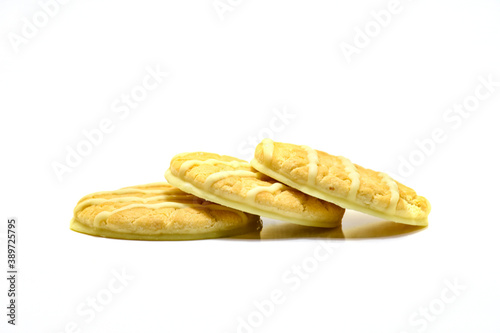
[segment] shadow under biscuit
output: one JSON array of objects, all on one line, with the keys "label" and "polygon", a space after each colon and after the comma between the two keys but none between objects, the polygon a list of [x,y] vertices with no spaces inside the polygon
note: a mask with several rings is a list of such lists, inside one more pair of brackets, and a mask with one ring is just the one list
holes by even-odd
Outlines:
[{"label": "shadow under biscuit", "polygon": [[225,238],[231,240],[268,240],[291,239],[326,239],[330,238],[335,239],[343,239],[342,229],[341,227],[333,228],[323,228],[303,226],[301,225],[264,218],[263,221],[263,228],[260,232],[258,231],[233,237]]},{"label": "shadow under biscuit", "polygon": [[380,238],[401,237],[418,232],[427,228],[424,226],[415,226],[381,220],[377,218],[364,214],[355,212],[349,212],[344,218],[342,226],[334,228],[322,228],[305,226],[264,218],[263,221],[263,229],[252,233],[226,238],[226,240],[271,240],[294,239],[340,239],[344,240],[349,239],[373,239]]},{"label": "shadow under biscuit", "polygon": [[426,226],[416,226],[393,222],[381,219],[355,211],[347,211],[344,217],[344,220],[342,228],[346,239],[370,239],[379,238],[402,237],[415,233],[427,228]]},{"label": "shadow under biscuit", "polygon": [[405,236],[410,234],[415,233],[426,228],[425,226],[415,226],[402,224],[389,221],[380,221],[371,223],[363,226],[351,228],[344,230],[344,234],[346,239],[366,239],[381,238],[398,237]]}]

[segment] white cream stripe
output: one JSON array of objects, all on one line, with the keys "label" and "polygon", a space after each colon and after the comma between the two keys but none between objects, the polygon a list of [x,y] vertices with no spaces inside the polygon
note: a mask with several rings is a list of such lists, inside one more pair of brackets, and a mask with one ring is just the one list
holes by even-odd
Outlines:
[{"label": "white cream stripe", "polygon": [[[83,197],[82,200],[86,200],[87,198],[102,195],[128,194],[136,193],[151,194],[162,194],[167,195],[171,192],[176,192],[176,195],[183,195],[181,191],[176,188],[162,189],[157,189],[153,190],[149,189],[144,189],[138,188],[131,187],[127,188],[123,188],[118,190],[110,191],[102,191],[89,194]],[[167,183],[163,183],[163,185],[168,185]],[[184,195],[189,196],[187,193]]]},{"label": "white cream stripe", "polygon": [[[214,173],[208,176],[202,186],[207,191],[211,191],[211,186],[218,181],[226,178],[235,176],[242,177],[251,177],[257,179],[261,179],[264,175],[259,172],[254,172],[246,170],[226,170]],[[244,167],[248,167],[250,166],[248,162],[233,161],[229,162],[221,161],[215,159],[203,160],[190,160],[183,163],[179,170],[179,176],[185,176],[185,173],[191,166],[204,164],[206,163],[214,165],[217,164],[223,164],[231,166],[234,168]],[[281,189],[283,190],[287,189],[287,186],[278,182],[268,186],[256,186],[248,191],[243,201],[250,203],[255,202],[255,199],[258,193],[266,191],[269,192],[274,192]],[[272,153],[273,145],[272,140],[266,138],[263,142],[265,147],[265,154],[272,158]],[[185,167],[186,163],[188,167]]]},{"label": "white cream stripe", "polygon": [[258,173],[242,170],[232,170],[230,171],[222,171],[215,173],[212,174],[207,177],[204,184],[205,189],[209,189],[214,183],[222,179],[233,176],[248,177],[259,177]]},{"label": "white cream stripe", "polygon": [[267,138],[263,140],[262,141],[262,146],[264,158],[264,161],[262,161],[266,164],[271,164],[273,155],[274,147],[274,143],[271,139]]},{"label": "white cream stripe", "polygon": [[307,154],[308,162],[308,184],[313,185],[315,185],[318,171],[319,158],[318,157],[317,151],[307,146],[304,145],[300,147],[305,150],[306,150]]},{"label": "white cream stripe", "polygon": [[262,192],[271,192],[269,193],[275,192],[279,190],[284,190],[288,188],[283,184],[278,182],[276,183],[275,183],[270,186],[258,186],[253,188],[247,192],[246,197],[246,201],[250,201],[251,200],[255,201],[256,199],[257,194],[261,193]]},{"label": "white cream stripe", "polygon": [[360,186],[360,175],[355,166],[350,160],[342,156],[338,156],[338,157],[342,162],[344,166],[345,171],[346,171],[351,182],[351,183],[347,198],[352,201],[356,200],[356,196]]},{"label": "white cream stripe", "polygon": [[112,212],[106,211],[101,212],[95,216],[94,221],[94,226],[99,226],[103,221],[108,219],[112,215],[129,209],[136,208],[150,208],[154,209],[163,208],[186,208],[190,207],[207,208],[214,209],[231,211],[237,213],[238,215],[246,217],[243,213],[237,211],[230,208],[224,207],[219,205],[209,204],[210,205],[202,204],[188,204],[173,202],[160,202],[162,203],[150,204],[144,204],[138,203],[129,205],[113,211]]},{"label": "white cream stripe", "polygon": [[137,202],[146,203],[151,201],[172,200],[189,200],[195,198],[191,195],[187,194],[183,195],[164,195],[145,198],[135,197],[127,197],[107,198],[109,199],[103,198],[95,198],[87,199],[81,202],[76,206],[74,210],[74,215],[81,211],[85,208],[92,205],[98,205],[107,202],[115,202],[119,203],[128,202]]},{"label": "white cream stripe", "polygon": [[[216,182],[222,179],[233,176],[250,177],[260,178],[260,174],[255,172],[244,170],[227,170],[225,171],[220,171],[212,174],[207,177],[204,182],[203,187],[207,190]],[[244,161],[222,161],[215,159],[209,159],[205,160],[189,160],[182,163],[179,170],[179,175],[184,178],[185,172],[191,167],[195,165],[207,164],[214,165],[218,164],[222,164],[230,166],[234,168],[249,166],[249,163]]]},{"label": "white cream stripe", "polygon": [[389,203],[388,210],[390,213],[394,213],[396,211],[397,205],[398,202],[400,197],[399,190],[397,183],[388,175],[386,173],[380,172],[378,176],[382,177],[382,181],[389,186],[391,194],[390,205]]},{"label": "white cream stripe", "polygon": [[248,162],[232,161],[222,161],[214,159],[208,159],[206,160],[190,160],[184,161],[181,165],[179,169],[179,173],[180,175],[184,175],[191,167],[196,166],[202,164],[208,164],[212,165],[221,164],[230,166],[235,168],[248,165]]}]

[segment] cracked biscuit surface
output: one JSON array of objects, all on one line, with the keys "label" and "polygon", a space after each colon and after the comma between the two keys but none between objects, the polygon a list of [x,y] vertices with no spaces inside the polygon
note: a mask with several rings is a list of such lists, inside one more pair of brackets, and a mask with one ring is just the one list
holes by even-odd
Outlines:
[{"label": "cracked biscuit surface", "polygon": [[417,195],[414,190],[394,180],[386,174],[367,169],[353,163],[345,157],[331,155],[324,152],[315,150],[307,146],[275,142],[269,139],[265,139],[256,147],[254,159],[250,162],[254,168],[271,177],[311,195],[336,204],[347,209],[353,209],[391,221],[413,225],[427,225],[431,206],[427,199]]},{"label": "cracked biscuit surface", "polygon": [[75,231],[97,236],[126,239],[149,240],[179,240],[213,238],[237,235],[260,230],[262,225],[259,216],[249,214],[213,203],[184,192],[164,182],[122,188],[118,190],[98,192],[84,196],[78,203],[74,210],[74,216],[70,224],[70,228]]},{"label": "cracked biscuit surface", "polygon": [[233,157],[203,152],[177,154],[171,161],[170,168],[166,171],[165,176],[168,182],[184,191],[214,202],[236,209],[251,213],[304,225],[320,227],[335,227],[340,225],[345,210],[336,205],[308,195],[281,183],[253,169],[248,162]]}]

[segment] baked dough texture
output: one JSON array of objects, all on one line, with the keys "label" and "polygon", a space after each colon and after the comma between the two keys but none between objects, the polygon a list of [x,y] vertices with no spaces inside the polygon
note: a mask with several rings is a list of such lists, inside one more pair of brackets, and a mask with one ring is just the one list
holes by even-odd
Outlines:
[{"label": "baked dough texture", "polygon": [[332,228],[340,225],[345,210],[336,205],[311,196],[283,184],[253,169],[248,162],[233,157],[203,152],[177,154],[171,161],[170,168],[166,171],[165,176],[169,183],[180,188],[184,191],[213,202],[250,213],[309,226],[324,227]]},{"label": "baked dough texture", "polygon": [[70,224],[70,228],[75,231],[97,236],[126,239],[149,240],[179,240],[213,238],[237,235],[259,230],[263,227],[260,217],[215,204],[181,191],[165,182],[128,187],[113,191],[98,192],[84,196],[78,203],[74,210],[74,216]]},{"label": "baked dough texture", "polygon": [[336,204],[344,208],[356,210],[391,221],[412,225],[424,226],[428,224],[428,217],[431,207],[427,199],[417,195],[414,190],[396,181],[386,174],[362,167],[341,156],[334,156],[324,152],[315,150],[307,146],[275,142],[269,139],[265,139],[256,147],[254,159],[250,162],[254,168],[271,177],[308,194]]}]

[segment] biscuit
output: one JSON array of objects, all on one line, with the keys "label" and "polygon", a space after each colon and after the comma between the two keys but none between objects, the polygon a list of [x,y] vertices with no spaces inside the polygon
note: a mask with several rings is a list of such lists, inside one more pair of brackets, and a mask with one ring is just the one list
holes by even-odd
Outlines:
[{"label": "biscuit", "polygon": [[267,175],[292,187],[311,195],[336,204],[344,208],[356,210],[391,221],[413,225],[427,225],[431,207],[427,199],[417,195],[414,190],[394,180],[386,174],[367,169],[353,163],[345,157],[332,155],[303,146],[291,144],[275,142],[269,139],[265,139],[256,147],[254,159],[250,162],[254,168]]},{"label": "biscuit", "polygon": [[340,225],[345,210],[333,204],[316,198],[289,187],[253,169],[248,162],[233,157],[201,152],[177,154],[171,161],[170,168],[166,171],[165,176],[169,183],[178,187],[182,190],[213,202],[250,213],[309,226],[324,227],[332,228]]},{"label": "biscuit", "polygon": [[113,191],[98,192],[84,196],[78,203],[74,210],[74,216],[70,224],[70,229],[79,232],[96,236],[125,239],[146,240],[180,240],[214,238],[243,234],[261,229],[262,224],[259,216],[249,214],[216,204],[207,201],[184,192],[166,183],[162,182],[136,186],[128,187]]}]

